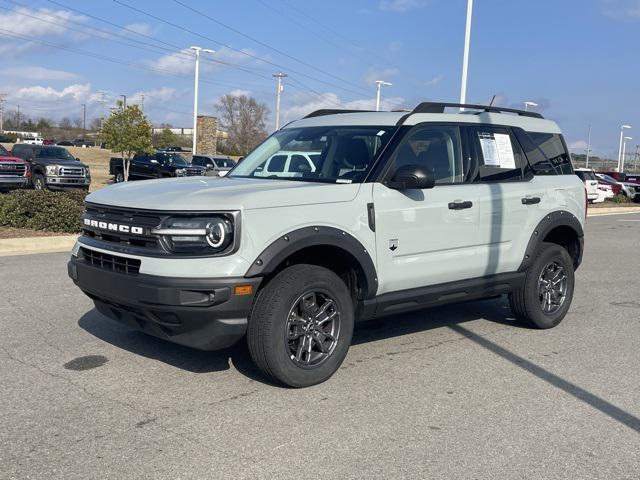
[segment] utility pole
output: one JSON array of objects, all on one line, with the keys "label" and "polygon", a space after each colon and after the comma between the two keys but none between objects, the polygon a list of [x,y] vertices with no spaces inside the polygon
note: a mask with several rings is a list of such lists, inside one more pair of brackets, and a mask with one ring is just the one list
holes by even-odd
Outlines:
[{"label": "utility pole", "polygon": [[82,105],[83,111],[83,131],[85,135],[86,133],[86,104],[83,103]]},{"label": "utility pole", "polygon": [[465,37],[463,58],[462,73],[460,97],[460,103],[465,105],[466,101],[467,80],[468,72],[468,66],[470,45],[471,29],[472,22],[473,0],[467,0],[467,11],[466,20]]},{"label": "utility pole", "polygon": [[590,151],[591,149],[590,150],[591,131],[592,127],[593,126],[589,125],[588,136],[588,142],[586,150],[586,163],[585,168],[588,168]]},{"label": "utility pole", "polygon": [[126,102],[127,100],[127,96],[125,95],[121,95],[119,96],[123,98],[123,103],[122,110],[125,110],[127,106]]},{"label": "utility pole", "polygon": [[141,94],[141,105],[140,103],[142,113],[144,114],[144,94]]},{"label": "utility pole", "polygon": [[20,104],[17,104],[17,127],[19,131],[21,126],[20,111]]},{"label": "utility pole", "polygon": [[279,130],[280,126],[280,115],[281,95],[284,89],[283,82],[282,84],[282,79],[287,77],[287,74],[280,72],[271,76],[277,79],[276,90],[276,103],[275,126],[275,131]]},{"label": "utility pole", "polygon": [[215,53],[214,50],[208,49],[204,49],[198,46],[191,46],[190,49],[195,51],[195,68],[194,91],[193,125],[192,154],[194,156],[197,152],[197,127],[198,105],[198,94],[199,72],[200,52]]},{"label": "utility pole", "polygon": [[376,111],[380,111],[381,101],[381,87],[384,86],[392,86],[392,83],[381,80],[375,80],[377,92],[376,93]]},{"label": "utility pole", "polygon": [[636,150],[634,158],[634,173],[637,173],[637,163],[640,156],[640,145],[636,145]]},{"label": "utility pole", "polygon": [[[104,90],[99,90],[98,93],[100,93],[100,98],[99,103],[101,104],[101,108],[100,131],[100,140],[102,143],[102,134],[105,116],[105,109],[106,101],[105,97],[106,91]],[[97,146],[97,135],[94,142],[94,146]]]},{"label": "utility pole", "polygon": [[4,116],[4,104],[7,94],[3,93],[0,93],[0,133],[4,132],[3,124]]}]

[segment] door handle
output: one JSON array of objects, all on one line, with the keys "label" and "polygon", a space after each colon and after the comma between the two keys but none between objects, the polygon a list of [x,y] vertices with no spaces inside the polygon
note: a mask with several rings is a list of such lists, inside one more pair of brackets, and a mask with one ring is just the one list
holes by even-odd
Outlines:
[{"label": "door handle", "polygon": [[541,202],[541,198],[539,197],[525,197],[521,199],[522,204],[525,205],[532,205],[537,204]]},{"label": "door handle", "polygon": [[471,201],[459,201],[457,202],[451,202],[448,204],[448,208],[452,210],[458,210],[472,208],[473,204]]}]

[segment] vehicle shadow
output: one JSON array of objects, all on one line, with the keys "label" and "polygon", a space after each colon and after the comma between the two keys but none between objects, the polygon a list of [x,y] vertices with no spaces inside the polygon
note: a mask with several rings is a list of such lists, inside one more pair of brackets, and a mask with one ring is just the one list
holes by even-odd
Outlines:
[{"label": "vehicle shadow", "polygon": [[[232,347],[222,350],[210,352],[197,350],[177,345],[125,327],[92,309],[79,319],[78,325],[92,335],[116,347],[147,358],[153,359],[192,373],[208,373],[226,371],[233,367],[248,378],[268,384],[272,384],[254,365],[250,357],[246,341],[242,340]],[[520,326],[512,317],[507,302],[503,299],[492,299],[434,308],[357,323],[352,343],[356,345],[453,325],[479,319],[485,319],[496,323]]]}]

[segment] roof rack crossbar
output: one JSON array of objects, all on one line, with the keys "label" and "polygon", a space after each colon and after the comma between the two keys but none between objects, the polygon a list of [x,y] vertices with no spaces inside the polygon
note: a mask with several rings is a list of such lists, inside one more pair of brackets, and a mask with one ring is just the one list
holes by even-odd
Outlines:
[{"label": "roof rack crossbar", "polygon": [[490,106],[471,104],[447,103],[432,102],[423,102],[416,106],[411,113],[444,113],[445,108],[463,108],[473,110],[478,110],[486,112],[499,113],[513,113],[522,116],[537,118],[544,118],[540,113],[516,109],[494,106]]}]

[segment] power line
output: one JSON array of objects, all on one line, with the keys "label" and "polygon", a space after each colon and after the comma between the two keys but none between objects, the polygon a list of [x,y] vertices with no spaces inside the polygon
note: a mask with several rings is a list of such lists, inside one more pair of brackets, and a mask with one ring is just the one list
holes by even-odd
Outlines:
[{"label": "power line", "polygon": [[[240,49],[237,49],[227,44],[167,20],[128,4],[124,3],[119,0],[112,0],[120,5],[178,29],[199,37],[222,46],[228,49],[262,62],[267,63],[280,69],[286,70],[308,78],[318,82],[326,84],[345,91],[348,91],[357,95],[363,94],[328,81],[319,79],[310,75],[286,67]],[[190,7],[186,7],[207,18],[213,18],[201,12]],[[314,69],[331,76],[321,69],[311,66]],[[344,82],[341,78],[340,80]]]}]

